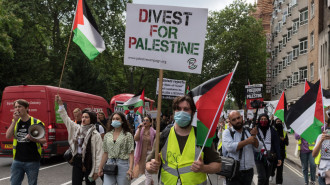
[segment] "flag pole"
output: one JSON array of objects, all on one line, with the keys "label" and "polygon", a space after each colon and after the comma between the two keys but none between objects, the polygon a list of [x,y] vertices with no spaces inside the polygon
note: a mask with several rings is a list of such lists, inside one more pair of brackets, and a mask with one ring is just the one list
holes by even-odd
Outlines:
[{"label": "flag pole", "polygon": [[[198,160],[199,159],[204,148],[209,135],[212,129],[215,122],[216,118],[219,113],[221,107],[224,101],[225,97],[226,96],[223,96],[218,108],[216,113],[213,119],[210,129],[209,129],[203,144],[200,152],[196,160]],[[233,73],[228,84],[226,88],[225,94],[227,94],[230,84],[230,83],[237,68],[239,62],[237,60],[237,62],[234,69],[233,69],[232,73]]]},{"label": "flag pole", "polygon": [[324,130],[325,132],[326,128],[325,123],[326,123],[325,120],[324,109],[323,94],[322,84],[321,75],[320,69],[318,69],[319,73],[320,85],[321,90],[322,102],[323,116]]},{"label": "flag pole", "polygon": [[71,28],[71,30],[70,35],[68,43],[65,57],[63,65],[61,74],[59,82],[58,91],[57,89],[57,94],[59,94],[59,91],[61,87],[61,84],[63,75],[66,62],[69,49],[71,41],[72,33],[73,32]]},{"label": "flag pole", "polygon": [[161,108],[162,96],[163,78],[163,69],[160,69],[159,74],[159,81],[158,96],[157,109],[156,126],[156,133],[155,154],[155,158],[158,163],[159,144],[160,130],[160,120]]}]

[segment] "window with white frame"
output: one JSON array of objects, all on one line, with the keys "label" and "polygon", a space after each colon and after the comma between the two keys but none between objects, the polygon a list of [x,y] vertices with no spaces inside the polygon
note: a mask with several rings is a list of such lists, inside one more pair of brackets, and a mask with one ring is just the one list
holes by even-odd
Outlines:
[{"label": "window with white frame", "polygon": [[283,68],[287,68],[285,67],[288,66],[288,57],[283,57]]},{"label": "window with white frame", "polygon": [[282,43],[284,44],[282,44],[284,48],[285,46],[286,48],[287,39],[287,35],[283,35]]},{"label": "window with white frame", "polygon": [[275,73],[275,69],[273,69],[272,72],[272,77],[275,78],[276,77]]},{"label": "window with white frame", "polygon": [[287,81],[287,79],[283,79],[282,84],[283,84],[283,88],[284,90],[288,88],[287,84],[288,86]]},{"label": "window with white frame", "polygon": [[291,0],[291,5],[292,7],[296,5],[297,5],[297,0]]},{"label": "window with white frame", "polygon": [[280,33],[282,29],[283,24],[282,21],[279,21],[278,24],[278,32]]},{"label": "window with white frame", "polygon": [[299,55],[299,46],[293,46],[293,52],[292,50],[293,54],[293,60],[297,59]]},{"label": "window with white frame", "polygon": [[315,11],[315,5],[314,0],[311,2],[311,18],[313,18]]},{"label": "window with white frame", "polygon": [[310,46],[311,51],[314,47],[314,42],[315,44],[314,37],[315,39],[314,35],[314,31],[313,31],[310,36],[310,43],[311,41]]},{"label": "window with white frame", "polygon": [[287,56],[288,62],[287,61],[288,65],[287,63],[288,67],[291,63],[293,59],[293,53],[291,50],[290,53],[289,51]]},{"label": "window with white frame", "polygon": [[288,76],[287,79],[287,85],[288,83],[287,87],[290,88],[292,87],[292,76]]},{"label": "window with white frame", "polygon": [[299,19],[295,19],[297,20],[293,20],[292,33],[292,35],[296,34],[298,32],[299,24]]},{"label": "window with white frame", "polygon": [[314,65],[312,62],[310,65],[310,81],[313,81],[314,79]]},{"label": "window with white frame", "polygon": [[299,78],[300,82],[302,82],[306,80],[307,80],[307,66],[305,67],[299,68]]},{"label": "window with white frame", "polygon": [[299,47],[299,53],[300,55],[303,54],[307,53],[307,50],[308,42],[307,38],[304,38],[300,40]]},{"label": "window with white frame", "polygon": [[279,51],[280,53],[283,47],[282,41],[279,41]]},{"label": "window with white frame", "polygon": [[275,47],[275,58],[276,58],[279,52],[278,47]]},{"label": "window with white frame", "polygon": [[271,53],[271,58],[274,59],[275,57],[275,53],[274,49]]},{"label": "window with white frame", "polygon": [[299,72],[294,72],[292,76],[293,81],[293,85],[297,85],[299,81]]},{"label": "window with white frame", "polygon": [[288,16],[291,16],[292,8],[292,6],[290,2],[288,5]]},{"label": "window with white frame", "polygon": [[282,62],[279,62],[278,65],[278,73],[281,73],[282,69],[283,71],[283,66]]},{"label": "window with white frame", "polygon": [[292,28],[288,28],[287,36],[287,40],[290,41],[292,36]]},{"label": "window with white frame", "polygon": [[308,23],[308,9],[306,9],[300,12],[300,18],[299,16],[300,21],[300,25],[303,25]]},{"label": "window with white frame", "polygon": [[277,76],[278,72],[278,66],[275,66],[275,70],[274,68],[275,72],[275,78]]}]

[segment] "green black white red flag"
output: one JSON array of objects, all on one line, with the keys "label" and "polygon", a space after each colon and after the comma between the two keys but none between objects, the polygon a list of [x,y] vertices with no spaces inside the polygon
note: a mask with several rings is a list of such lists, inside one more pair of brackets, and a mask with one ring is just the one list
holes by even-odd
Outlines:
[{"label": "green black white red flag", "polygon": [[123,109],[124,107],[125,112],[130,109],[127,107],[133,106],[135,111],[138,107],[137,114],[143,115],[142,114],[144,113],[142,112],[143,108],[145,99],[144,96],[144,88],[143,90],[139,92],[140,93],[134,95],[133,97],[128,100],[123,104]]},{"label": "green black white red flag", "polygon": [[105,50],[105,44],[103,39],[101,36],[97,26],[93,17],[85,1],[83,0],[78,0],[77,3],[77,7],[76,9],[74,21],[72,29],[74,33],[73,42],[74,42],[80,47],[83,52],[89,59],[89,60],[93,60],[98,54],[103,53],[101,52]]},{"label": "green black white red flag", "polygon": [[286,118],[286,124],[290,127],[298,134],[303,138],[310,143],[315,141],[319,134],[321,134],[321,127],[324,123],[324,116],[323,101],[322,88],[320,84],[320,80],[310,87],[310,89],[293,105],[292,105],[288,111]]},{"label": "green black white red flag", "polygon": [[285,116],[287,112],[287,103],[285,95],[285,94],[284,90],[279,100],[275,110],[274,115],[275,116],[278,118],[284,123],[286,122],[285,120]]},{"label": "green black white red flag", "polygon": [[215,137],[215,133],[217,125],[219,121],[229,87],[233,75],[237,67],[238,63],[237,63],[233,71],[233,72],[211,79],[196,87],[189,92],[190,95],[193,99],[195,103],[197,110],[192,121],[192,125],[197,126],[197,145],[204,147],[204,146],[209,147],[212,145],[213,138]]}]

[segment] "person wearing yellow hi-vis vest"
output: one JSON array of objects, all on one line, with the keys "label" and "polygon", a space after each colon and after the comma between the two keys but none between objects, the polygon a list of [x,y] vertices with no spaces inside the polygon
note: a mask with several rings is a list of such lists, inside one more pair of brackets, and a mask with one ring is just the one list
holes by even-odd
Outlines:
[{"label": "person wearing yellow hi-vis vest", "polygon": [[273,126],[277,132],[278,135],[280,139],[279,145],[280,143],[280,148],[281,158],[282,162],[280,166],[276,166],[276,164],[273,164],[271,174],[269,181],[272,181],[274,176],[275,176],[275,169],[276,171],[276,184],[281,185],[283,182],[283,171],[284,161],[286,157],[286,146],[290,145],[289,144],[289,138],[288,138],[286,130],[284,129],[285,127],[283,122],[278,118],[276,119],[275,120]]},{"label": "person wearing yellow hi-vis vest", "polygon": [[[305,183],[306,185],[310,184],[313,185],[315,184],[316,176],[316,167],[315,160],[312,155],[312,152],[314,148],[315,144],[315,142],[309,143],[299,135],[295,133],[295,139],[298,140],[298,149],[300,152],[300,158],[302,166],[302,169],[304,177]],[[310,166],[310,171],[311,181],[309,184],[308,166]]]},{"label": "person wearing yellow hi-vis vest", "polygon": [[172,127],[168,126],[162,133],[160,137],[160,153],[157,160],[155,160],[155,151],[153,146],[153,150],[147,159],[146,170],[150,173],[156,173],[160,170],[160,183],[166,185],[175,185],[177,184],[188,185],[207,184],[207,174],[211,174],[219,172],[221,168],[221,161],[219,155],[213,145],[211,147],[205,147],[199,159],[197,158],[201,151],[200,147],[196,146],[196,141],[195,130],[191,124],[191,119],[197,109],[191,97],[187,95],[175,98],[172,105],[173,109],[175,122]]},{"label": "person wearing yellow hi-vis vest", "polygon": [[44,123],[37,119],[32,117],[28,114],[29,103],[25,100],[19,99],[14,102],[14,110],[13,119],[11,124],[6,133],[6,138],[9,139],[14,137],[13,142],[13,160],[11,168],[11,178],[10,180],[12,185],[17,185],[21,184],[24,178],[24,174],[26,173],[28,178],[28,185],[37,185],[38,174],[40,166],[40,162],[42,150],[42,146],[41,145],[46,143],[45,137],[40,139],[36,139],[32,137],[28,133],[28,129],[31,125],[38,124],[42,125],[44,128]]}]

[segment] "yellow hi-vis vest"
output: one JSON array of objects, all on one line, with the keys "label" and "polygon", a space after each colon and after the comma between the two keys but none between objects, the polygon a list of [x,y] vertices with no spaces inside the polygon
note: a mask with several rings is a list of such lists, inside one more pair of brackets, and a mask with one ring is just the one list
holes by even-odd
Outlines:
[{"label": "yellow hi-vis vest", "polygon": [[[21,119],[20,117],[16,123],[15,122],[14,132],[13,147],[13,159],[15,159],[16,152],[17,140],[17,126],[19,122]],[[44,127],[44,123],[37,119],[34,119],[31,115],[30,119],[31,117],[31,125],[35,124],[35,121],[37,121],[36,125],[37,124],[42,123]],[[40,143],[36,143],[38,151],[38,152],[40,155],[41,157],[42,149],[41,145]]]},{"label": "yellow hi-vis vest", "polygon": [[[195,132],[193,128],[191,130],[184,148],[182,154],[181,154],[179,146],[175,132],[173,126],[170,131],[169,135],[165,144],[161,151],[162,168],[161,169],[161,184],[166,185],[176,185],[180,177],[181,185],[196,185],[203,184],[201,185],[207,184],[207,177],[205,173],[198,172],[198,173],[191,171],[191,166],[195,160],[198,156],[201,150],[196,144]],[[202,152],[202,159],[204,155]]]},{"label": "yellow hi-vis vest", "polygon": [[[222,141],[222,140],[223,139],[219,138],[221,141],[221,142],[219,142],[217,150],[219,151],[222,146]],[[222,132],[228,128],[228,124],[225,124],[225,128]]]},{"label": "yellow hi-vis vest", "polygon": [[[308,143],[308,147],[310,151],[311,149],[311,152],[314,148],[315,142],[311,143]],[[302,142],[300,138],[298,141],[298,150],[301,150],[301,146]]]}]

